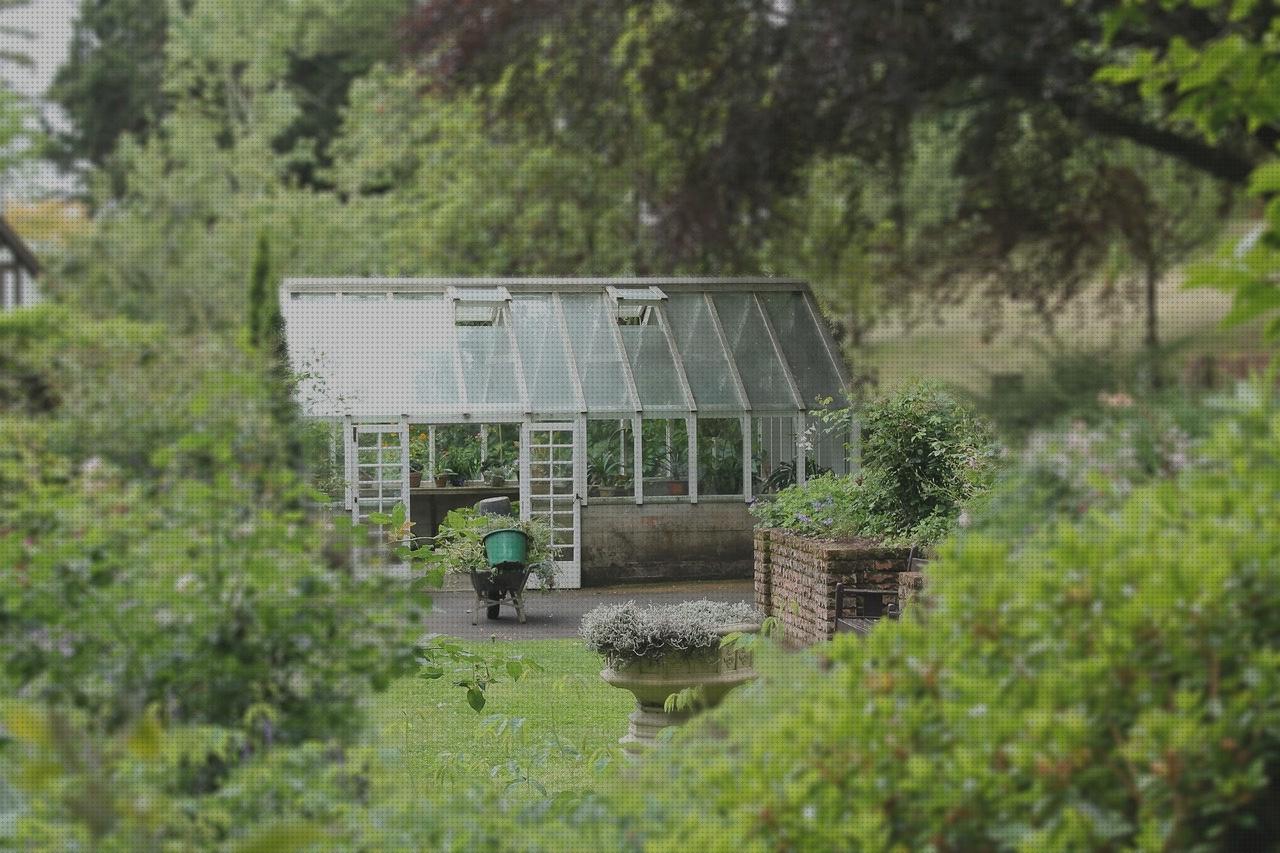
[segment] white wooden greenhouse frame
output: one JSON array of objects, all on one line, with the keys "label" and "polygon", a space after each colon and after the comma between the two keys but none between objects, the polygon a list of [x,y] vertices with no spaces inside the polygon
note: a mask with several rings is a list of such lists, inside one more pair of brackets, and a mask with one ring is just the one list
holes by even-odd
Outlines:
[{"label": "white wooden greenhouse frame", "polygon": [[[806,444],[811,412],[823,398],[841,399],[848,386],[847,370],[805,281],[777,279],[646,278],[592,278],[290,278],[282,283],[280,297],[292,365],[302,378],[298,391],[305,414],[340,426],[347,479],[346,505],[358,520],[402,502],[409,511],[409,426],[432,429],[431,468],[435,469],[434,427],[449,424],[520,424],[519,489],[521,513],[549,518],[562,548],[558,583],[569,588],[580,585],[581,507],[587,503],[753,501],[753,436],[773,442],[775,451],[845,469],[855,436],[824,437],[816,448]],[[632,493],[621,498],[588,496],[586,442],[589,418],[630,423]],[[684,420],[687,440],[687,494],[673,496],[645,494],[642,437],[644,419]],[[740,494],[699,496],[698,418],[739,419],[742,441]],[[803,483],[807,464],[794,464],[794,477]]]}]

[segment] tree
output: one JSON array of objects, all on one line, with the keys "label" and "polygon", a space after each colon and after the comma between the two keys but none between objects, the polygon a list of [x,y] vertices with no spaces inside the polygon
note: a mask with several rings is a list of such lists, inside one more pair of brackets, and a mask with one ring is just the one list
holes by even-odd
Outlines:
[{"label": "tree", "polygon": [[72,162],[83,159],[102,166],[123,134],[131,134],[143,141],[168,111],[170,99],[164,93],[165,48],[168,24],[168,0],[84,0],[76,21],[67,62],[61,67],[49,92],[51,99],[61,104],[73,122],[73,128],[58,138],[62,158]]},{"label": "tree", "polygon": [[250,311],[248,321],[250,344],[255,347],[260,347],[264,339],[271,329],[271,308],[268,302],[270,249],[267,235],[265,231],[259,233],[250,276],[249,301]]},{"label": "tree", "polygon": [[[1208,0],[1189,4],[1176,0],[1152,7],[1129,0],[1117,0],[1108,11],[1110,40],[1131,32],[1161,32],[1161,22],[1175,16],[1207,15],[1230,26],[1202,31],[1195,38],[1175,37],[1120,55],[1115,63],[1099,70],[1097,78],[1141,99],[1154,110],[1160,110],[1188,125],[1210,142],[1222,138],[1243,124],[1263,143],[1263,155],[1248,177],[1250,192],[1267,200],[1263,217],[1249,238],[1225,249],[1219,260],[1198,267],[1190,282],[1219,289],[1234,294],[1234,306],[1226,321],[1232,325],[1274,314],[1280,306],[1280,161],[1275,158],[1280,128],[1280,61],[1273,35],[1280,20],[1274,5],[1248,0],[1230,3]],[[1272,339],[1280,338],[1280,319],[1272,318],[1265,330]]]},{"label": "tree", "polygon": [[[1094,81],[1094,74],[1113,57],[1178,33],[1215,33],[1237,28],[1261,34],[1269,23],[1264,15],[1233,22],[1212,11],[1165,16],[1149,31],[1103,38],[1113,28],[1106,3],[1026,0],[852,4],[830,0],[801,0],[783,5],[763,0],[698,0],[686,3],[521,2],[497,0],[421,3],[408,23],[406,42],[435,86],[486,86],[491,104],[540,134],[599,153],[630,171],[636,192],[655,216],[659,256],[668,268],[758,271],[763,261],[755,248],[778,227],[774,213],[782,200],[803,192],[809,166],[831,156],[855,157],[860,169],[880,175],[897,283],[921,282],[932,299],[959,284],[985,283],[1049,316],[1078,293],[1103,255],[1101,234],[1079,234],[1078,227],[1105,225],[1082,207],[1080,146],[1101,136],[1128,140],[1231,184],[1243,182],[1270,130],[1228,123],[1210,143],[1138,98]],[[929,199],[906,195],[913,171],[931,170],[959,191],[937,213]],[[915,139],[926,128],[943,130],[948,150],[921,151]]]}]

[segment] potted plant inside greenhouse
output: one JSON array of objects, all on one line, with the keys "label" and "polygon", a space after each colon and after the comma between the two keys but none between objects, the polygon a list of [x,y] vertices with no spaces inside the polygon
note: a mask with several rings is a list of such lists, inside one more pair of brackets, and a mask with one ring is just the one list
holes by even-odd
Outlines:
[{"label": "potted plant inside greenhouse", "polygon": [[741,493],[742,464],[741,457],[741,445],[724,437],[714,436],[699,442],[699,486],[700,492],[711,495],[731,495]]},{"label": "potted plant inside greenhouse", "polygon": [[668,478],[667,483],[667,494],[675,496],[688,495],[688,460],[687,447],[679,443],[673,443],[666,448],[664,465]]},{"label": "potted plant inside greenhouse", "polygon": [[627,734],[619,741],[629,753],[636,754],[652,746],[661,730],[682,723],[702,709],[714,707],[734,688],[756,678],[750,644],[735,641],[738,636],[759,633],[764,617],[751,604],[701,601],[641,607],[632,602],[597,607],[583,617],[580,633],[587,645],[602,656],[606,665],[600,676],[609,684],[629,691],[637,698]]},{"label": "potted plant inside greenhouse", "polygon": [[448,446],[440,456],[441,461],[449,475],[449,483],[454,486],[464,486],[478,468],[479,460],[478,449],[471,441]]},{"label": "potted plant inside greenhouse", "polygon": [[486,485],[496,488],[505,486],[508,481],[515,479],[515,473],[514,466],[501,460],[490,459],[484,466],[482,477]]},{"label": "potted plant inside greenhouse", "polygon": [[430,463],[430,445],[428,433],[420,432],[412,437],[409,444],[410,480],[410,488],[418,488],[421,484],[423,475]]},{"label": "potted plant inside greenhouse", "polygon": [[588,478],[589,496],[611,497],[621,495],[626,482],[626,477],[623,471],[621,458],[614,439],[606,439],[592,444],[588,452]]}]

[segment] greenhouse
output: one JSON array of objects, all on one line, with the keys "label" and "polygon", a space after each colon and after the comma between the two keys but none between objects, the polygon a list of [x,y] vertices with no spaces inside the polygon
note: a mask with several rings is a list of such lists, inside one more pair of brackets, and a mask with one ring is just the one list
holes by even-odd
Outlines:
[{"label": "greenhouse", "polygon": [[748,504],[819,471],[847,472],[854,435],[832,434],[808,413],[823,401],[841,397],[848,384],[844,364],[805,282],[776,279],[529,279],[286,279],[280,290],[290,358],[300,376],[299,395],[305,414],[334,423],[334,458],[345,476],[345,506],[358,520],[404,503],[419,535],[432,535],[447,510],[500,494],[518,501],[522,515],[544,517],[554,530],[559,585],[571,587],[645,578],[744,576],[750,573],[751,521]]}]

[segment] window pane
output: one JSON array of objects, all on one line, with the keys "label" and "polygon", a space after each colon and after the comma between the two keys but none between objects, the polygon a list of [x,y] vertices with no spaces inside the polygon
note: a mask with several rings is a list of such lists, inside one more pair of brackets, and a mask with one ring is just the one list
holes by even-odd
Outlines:
[{"label": "window pane", "polygon": [[642,423],[643,493],[647,496],[674,495],[687,495],[689,474],[688,445],[686,423],[684,419],[646,419]]},{"label": "window pane", "polygon": [[772,409],[795,408],[795,402],[786,379],[786,372],[771,343],[763,318],[749,294],[715,294],[714,302],[732,352],[753,407],[757,409]]},{"label": "window pane", "polygon": [[572,345],[580,372],[588,410],[600,412],[622,412],[635,410],[627,389],[621,354],[613,336],[616,322],[610,305],[602,294],[567,293],[560,295],[564,309]]},{"label": "window pane", "polygon": [[752,461],[753,473],[753,493],[758,494],[771,494],[795,483],[796,436],[794,419],[790,417],[753,417]]},{"label": "window pane", "polygon": [[615,420],[587,420],[587,472],[588,496],[602,497],[619,496],[631,496],[634,492],[634,454],[632,420],[628,419]]},{"label": "window pane", "polygon": [[466,386],[469,411],[484,410],[520,411],[521,404],[513,367],[513,355],[507,330],[503,325],[489,326],[459,326],[455,328],[461,360],[462,373]]},{"label": "window pane", "polygon": [[680,386],[670,348],[660,326],[656,321],[652,323],[620,326],[619,331],[626,350],[642,407],[646,410],[661,410],[688,411],[688,405]]},{"label": "window pane", "polygon": [[729,359],[717,336],[705,298],[699,293],[672,294],[666,312],[678,350],[683,361],[693,395],[699,408],[729,408],[740,410],[741,404],[731,372]]},{"label": "window pane", "polygon": [[830,428],[820,422],[811,422],[807,432],[807,442],[809,446],[807,453],[807,476],[814,476],[829,472],[841,475],[849,474],[853,469],[848,460],[850,435],[847,430]]},{"label": "window pane", "polygon": [[830,397],[839,401],[842,395],[842,384],[822,339],[822,332],[814,322],[802,293],[761,293],[760,298],[770,318],[806,404],[813,407],[819,399]]},{"label": "window pane", "polygon": [[742,454],[743,440],[741,422],[738,418],[728,419],[699,418],[697,422],[698,478],[700,495],[742,495]]},{"label": "window pane", "polygon": [[546,294],[515,295],[512,304],[513,326],[524,369],[532,410],[539,414],[576,412],[577,408],[570,369],[569,352],[550,296]]}]

